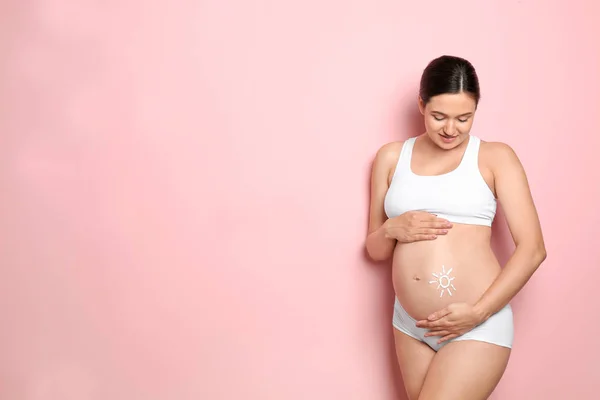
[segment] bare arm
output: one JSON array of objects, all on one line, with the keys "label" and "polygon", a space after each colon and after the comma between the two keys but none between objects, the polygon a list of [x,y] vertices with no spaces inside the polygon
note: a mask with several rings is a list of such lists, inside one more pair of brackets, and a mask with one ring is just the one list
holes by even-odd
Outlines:
[{"label": "bare arm", "polygon": [[546,252],[540,223],[523,166],[514,151],[507,145],[500,143],[490,143],[490,154],[493,158],[493,169],[497,197],[503,208],[510,231],[516,246],[515,250],[500,274],[474,306],[484,321],[500,310],[519,292],[546,258]]},{"label": "bare arm", "polygon": [[388,219],[384,209],[384,201],[388,189],[390,175],[398,161],[402,143],[394,142],[382,146],[377,153],[373,163],[371,175],[369,223],[366,241],[366,248],[369,255],[374,261],[381,261],[386,260],[392,256],[397,242],[406,243],[423,240],[435,240],[438,235],[445,235],[452,226],[447,220],[439,218],[432,214],[422,211],[408,211],[399,216]]},{"label": "bare arm", "polygon": [[397,144],[389,143],[379,149],[372,164],[370,188],[370,195],[369,218],[368,231],[366,241],[366,248],[369,255],[374,261],[382,261],[388,259],[392,255],[397,239],[389,237],[386,233],[386,225],[387,217],[384,210],[384,199],[389,186],[388,181],[391,169],[397,160]]}]

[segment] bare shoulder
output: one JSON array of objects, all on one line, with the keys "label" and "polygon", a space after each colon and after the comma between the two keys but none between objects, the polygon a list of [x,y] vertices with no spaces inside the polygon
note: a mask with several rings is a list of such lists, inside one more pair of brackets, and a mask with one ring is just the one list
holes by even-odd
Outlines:
[{"label": "bare shoulder", "polygon": [[397,162],[401,152],[404,141],[395,141],[384,144],[380,147],[376,153],[374,162],[378,164],[391,165],[395,165]]},{"label": "bare shoulder", "polygon": [[488,142],[481,140],[480,153],[481,159],[492,169],[511,167],[516,167],[521,168],[521,163],[514,149],[509,145],[503,142]]},{"label": "bare shoulder", "polygon": [[381,146],[376,153],[372,165],[372,173],[373,181],[377,181],[381,185],[389,186],[397,164],[404,141],[388,142]]}]

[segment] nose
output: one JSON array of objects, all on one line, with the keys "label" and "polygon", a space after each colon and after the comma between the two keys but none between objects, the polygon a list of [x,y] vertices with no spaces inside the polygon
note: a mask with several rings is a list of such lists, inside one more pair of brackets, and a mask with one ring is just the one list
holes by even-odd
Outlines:
[{"label": "nose", "polygon": [[444,128],[444,133],[447,135],[451,136],[455,136],[457,131],[455,123],[451,120],[449,120],[446,124]]}]

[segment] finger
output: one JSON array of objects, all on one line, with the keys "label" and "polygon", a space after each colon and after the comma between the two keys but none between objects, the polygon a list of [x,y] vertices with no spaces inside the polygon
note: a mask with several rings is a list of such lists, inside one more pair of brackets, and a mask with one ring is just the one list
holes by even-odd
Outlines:
[{"label": "finger", "polygon": [[434,235],[443,234],[447,233],[447,229],[426,228],[425,228],[420,228],[415,232],[419,234],[430,235]]},{"label": "finger", "polygon": [[413,217],[417,221],[423,222],[426,221],[434,221],[439,218],[434,214],[424,211],[418,211],[414,212]]},{"label": "finger", "polygon": [[428,220],[438,218],[436,214],[425,211],[415,211],[414,214],[424,220]]},{"label": "finger", "polygon": [[438,320],[436,321],[431,321],[428,323],[430,327],[430,329],[447,329],[450,325],[447,321],[443,320]]},{"label": "finger", "polygon": [[441,218],[439,218],[435,221],[439,223],[440,223],[445,226],[452,226],[453,224],[449,220]]},{"label": "finger", "polygon": [[458,335],[456,334],[450,334],[438,340],[438,344],[452,339],[458,337]]},{"label": "finger", "polygon": [[443,220],[436,220],[434,221],[426,221],[423,223],[425,227],[429,228],[440,229],[445,229],[449,228],[453,226],[449,221]]},{"label": "finger", "polygon": [[441,337],[452,334],[449,331],[445,330],[438,330],[434,331],[430,331],[424,334],[425,337],[436,336],[441,336]]},{"label": "finger", "polygon": [[453,226],[450,222],[438,221],[423,221],[422,223],[421,221],[419,228],[422,229],[445,230],[447,230],[453,227]]},{"label": "finger", "polygon": [[432,324],[428,321],[426,320],[418,320],[415,325],[420,328],[425,328],[429,329],[431,327],[428,325]]},{"label": "finger", "polygon": [[417,327],[431,330],[435,330],[437,328],[447,328],[448,324],[445,320],[431,321],[423,320],[425,321],[418,321],[416,324]]},{"label": "finger", "polygon": [[427,318],[429,321],[433,321],[438,320],[444,317],[449,314],[450,314],[450,312],[448,308],[444,308],[444,309],[437,311],[433,313]]},{"label": "finger", "polygon": [[433,240],[437,239],[437,235],[433,234],[417,234],[413,236],[413,241],[420,241],[429,240]]},{"label": "finger", "polygon": [[436,214],[428,213],[424,213],[424,216],[422,220],[428,222],[439,222],[445,224],[449,224],[450,222],[446,219],[438,217]]}]

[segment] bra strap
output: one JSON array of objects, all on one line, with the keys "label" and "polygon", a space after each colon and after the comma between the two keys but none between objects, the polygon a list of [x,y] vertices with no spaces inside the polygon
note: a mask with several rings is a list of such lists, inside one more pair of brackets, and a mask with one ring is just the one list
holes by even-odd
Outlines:
[{"label": "bra strap", "polygon": [[410,170],[410,164],[412,155],[412,151],[414,144],[414,138],[410,138],[405,140],[403,144],[397,161],[392,179],[392,182],[395,177],[400,175],[405,176]]},{"label": "bra strap", "polygon": [[464,156],[465,160],[464,160],[469,169],[473,168],[478,169],[479,150],[480,146],[480,139],[476,136],[471,135],[469,141],[468,146],[466,150],[466,154]]},{"label": "bra strap", "polygon": [[409,171],[415,142],[417,137],[411,137],[405,141],[400,155],[399,166],[405,171]]}]

